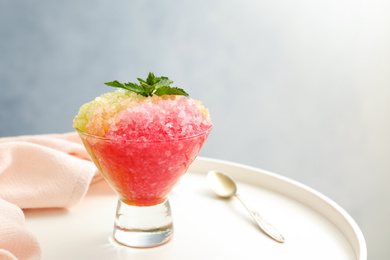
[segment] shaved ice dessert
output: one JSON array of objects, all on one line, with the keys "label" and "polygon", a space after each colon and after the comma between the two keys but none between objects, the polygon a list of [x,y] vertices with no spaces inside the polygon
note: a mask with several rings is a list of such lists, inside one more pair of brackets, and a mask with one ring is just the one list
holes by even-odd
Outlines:
[{"label": "shaved ice dessert", "polygon": [[183,89],[170,87],[171,81],[165,77],[156,77],[150,72],[146,80],[139,79],[140,85],[133,83],[120,83],[116,81],[104,83],[118,89],[102,95],[83,105],[74,119],[73,127],[77,130],[87,150],[95,164],[118,195],[122,202],[134,206],[153,206],[164,202],[173,187],[195,159],[213,127],[208,110],[198,101],[191,99]]},{"label": "shaved ice dessert", "polygon": [[165,141],[183,138],[196,135],[208,129],[212,126],[208,110],[200,102],[181,95],[169,95],[146,97],[140,95],[123,89],[119,89],[115,91],[101,95],[94,100],[82,106],[77,116],[75,117],[73,126],[79,130],[92,135],[114,139],[124,139],[136,141]]}]

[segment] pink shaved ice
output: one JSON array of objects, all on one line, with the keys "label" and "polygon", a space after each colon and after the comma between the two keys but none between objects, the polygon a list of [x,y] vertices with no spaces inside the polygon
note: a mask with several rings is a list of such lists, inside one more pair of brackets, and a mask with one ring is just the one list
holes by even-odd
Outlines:
[{"label": "pink shaved ice", "polygon": [[116,116],[117,123],[112,123],[106,133],[106,137],[111,139],[118,138],[129,140],[146,141],[166,141],[174,139],[180,139],[197,135],[209,129],[212,125],[211,120],[206,118],[194,101],[185,97],[181,97],[177,99],[160,99],[157,103],[151,102],[140,103],[138,106],[128,108],[119,112]]}]

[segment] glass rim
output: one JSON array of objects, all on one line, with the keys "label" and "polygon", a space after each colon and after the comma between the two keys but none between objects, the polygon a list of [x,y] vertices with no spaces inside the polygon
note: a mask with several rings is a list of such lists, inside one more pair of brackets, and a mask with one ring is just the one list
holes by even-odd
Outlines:
[{"label": "glass rim", "polygon": [[179,138],[168,140],[139,140],[119,139],[115,139],[104,137],[98,136],[84,132],[77,128],[73,128],[80,134],[105,141],[117,142],[119,141],[121,142],[126,141],[124,142],[137,143],[163,143],[179,141],[187,140],[196,138],[197,137],[204,135],[212,130],[213,126],[212,124],[210,127],[203,131],[195,135],[193,135],[186,137]]}]

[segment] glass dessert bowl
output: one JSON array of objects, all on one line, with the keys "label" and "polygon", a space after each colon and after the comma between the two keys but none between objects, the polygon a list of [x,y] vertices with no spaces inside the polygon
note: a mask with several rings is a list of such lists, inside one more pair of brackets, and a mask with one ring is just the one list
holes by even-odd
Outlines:
[{"label": "glass dessert bowl", "polygon": [[147,80],[138,79],[142,86],[132,83],[120,83],[116,81],[104,84],[120,88],[112,92],[104,94],[92,101],[83,105],[74,120],[73,126],[78,133],[85,147],[96,166],[119,197],[115,220],[113,236],[116,241],[124,245],[134,247],[152,247],[164,244],[170,240],[173,234],[173,225],[168,195],[174,186],[185,173],[200,151],[212,128],[212,124],[208,110],[198,101],[189,98],[187,93],[181,89],[169,87],[172,81],[165,77],[157,78],[150,72]]},{"label": "glass dessert bowl", "polygon": [[122,244],[133,247],[151,247],[160,245],[169,241],[173,234],[173,226],[170,207],[168,199],[168,194],[194,161],[210,132],[211,128],[197,135],[176,140],[162,141],[135,141],[122,139],[116,140],[91,135],[76,129],[84,145],[93,161],[112,188],[119,196],[113,235],[116,241]]}]

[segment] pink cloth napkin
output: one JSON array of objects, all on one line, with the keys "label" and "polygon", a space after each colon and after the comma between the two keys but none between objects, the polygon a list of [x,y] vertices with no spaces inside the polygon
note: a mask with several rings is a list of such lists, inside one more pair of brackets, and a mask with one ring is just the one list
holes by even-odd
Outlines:
[{"label": "pink cloth napkin", "polygon": [[33,260],[42,258],[38,240],[26,229],[24,215],[22,209],[31,208],[64,207],[70,207],[76,204],[84,197],[93,177],[101,178],[89,157],[76,132],[72,133],[15,137],[5,138],[0,138],[0,259],[26,259]]}]

